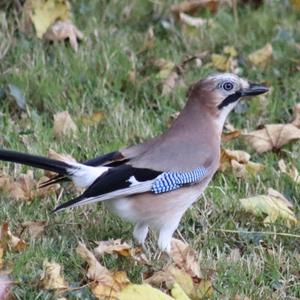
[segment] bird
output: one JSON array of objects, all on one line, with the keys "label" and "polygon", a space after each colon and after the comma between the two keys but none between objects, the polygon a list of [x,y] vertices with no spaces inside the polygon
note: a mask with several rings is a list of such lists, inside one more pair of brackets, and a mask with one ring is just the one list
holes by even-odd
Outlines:
[{"label": "bird", "polygon": [[179,115],[170,127],[160,135],[133,146],[111,152],[81,163],[76,161],[62,161],[34,155],[4,149],[0,149],[0,160],[23,164],[58,173],[55,177],[46,182],[42,186],[48,185],[65,180],[71,180],[76,186],[85,189],[81,195],[56,207],[52,212],[58,212],[68,208],[99,202],[103,202],[113,212],[122,218],[135,224],[133,232],[134,239],[139,243],[144,246],[150,228],[158,233],[157,246],[161,251],[170,253],[172,237],[178,226],[182,217],[188,208],[200,197],[218,169],[220,157],[221,135],[227,116],[243,98],[262,94],[268,92],[268,87],[261,84],[250,83],[248,80],[231,73],[217,73],[201,79],[191,86],[188,91],[186,104]]}]

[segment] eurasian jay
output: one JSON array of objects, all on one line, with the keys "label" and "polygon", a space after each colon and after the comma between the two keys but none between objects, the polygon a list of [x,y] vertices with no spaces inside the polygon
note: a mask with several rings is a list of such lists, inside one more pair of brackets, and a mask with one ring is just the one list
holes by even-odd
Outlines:
[{"label": "eurasian jay", "polygon": [[267,92],[268,88],[261,85],[253,84],[233,74],[225,73],[207,77],[192,85],[189,90],[187,104],[169,129],[163,134],[138,145],[110,153],[82,163],[67,161],[60,161],[38,156],[6,150],[0,150],[0,160],[15,162],[59,173],[55,178],[43,184],[44,186],[66,179],[71,179],[75,185],[86,189],[81,195],[55,208],[54,213],[67,208],[103,201],[112,211],[121,217],[135,224],[133,236],[143,246],[150,227],[158,232],[158,247],[163,251],[169,252],[172,235],[178,226],[181,218],[187,209],[199,198],[219,167],[221,135],[226,118],[242,97],[258,95]]}]

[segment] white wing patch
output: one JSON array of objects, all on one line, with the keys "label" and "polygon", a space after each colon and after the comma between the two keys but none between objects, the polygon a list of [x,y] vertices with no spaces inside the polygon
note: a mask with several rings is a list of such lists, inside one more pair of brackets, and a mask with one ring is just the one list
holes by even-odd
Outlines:
[{"label": "white wing patch", "polygon": [[70,177],[76,186],[80,188],[86,188],[90,186],[95,180],[109,170],[109,169],[110,168],[101,166],[97,167],[94,167],[85,165],[78,163],[71,163],[74,168],[70,169]]}]

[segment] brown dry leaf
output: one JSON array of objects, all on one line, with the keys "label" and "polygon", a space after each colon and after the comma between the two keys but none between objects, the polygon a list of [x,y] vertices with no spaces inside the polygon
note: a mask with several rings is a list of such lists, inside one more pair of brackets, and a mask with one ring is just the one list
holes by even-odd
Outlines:
[{"label": "brown dry leaf", "polygon": [[9,228],[8,223],[3,223],[5,224],[2,224],[0,232],[0,240],[4,248],[8,247],[10,249],[14,251],[20,252],[24,250],[25,249],[27,245],[25,241],[13,235]]},{"label": "brown dry leaf", "polygon": [[185,13],[181,12],[179,14],[179,19],[181,22],[182,23],[189,26],[198,28],[208,24],[208,21],[209,20],[198,17],[193,17]]},{"label": "brown dry leaf", "polygon": [[198,300],[205,299],[212,296],[213,291],[211,282],[209,280],[205,280],[198,278],[194,278],[184,270],[174,266],[175,265],[169,265],[162,270],[155,273],[149,278],[145,282],[159,287],[164,283],[172,292],[177,283],[181,287],[185,294],[192,299]]},{"label": "brown dry leaf", "polygon": [[294,10],[295,9],[296,11],[300,11],[300,0],[289,0],[290,4]]},{"label": "brown dry leaf", "polygon": [[36,186],[36,182],[34,179],[32,170],[28,170],[26,174],[20,174],[16,181],[12,181],[10,184],[10,195],[17,200],[21,200],[30,201],[35,197],[34,193]]},{"label": "brown dry leaf", "polygon": [[288,226],[294,225],[298,223],[298,221],[293,211],[291,210],[293,206],[282,194],[275,190],[269,188],[268,195],[260,195],[243,199],[240,199],[241,206],[247,211],[253,214],[259,216],[265,214],[268,216],[264,220],[264,224],[274,223],[278,218],[285,220]]},{"label": "brown dry leaf", "polygon": [[10,191],[10,184],[11,180],[9,176],[4,173],[5,172],[0,171],[0,191],[6,192]]},{"label": "brown dry leaf", "polygon": [[261,129],[246,133],[242,133],[242,137],[260,154],[271,150],[277,150],[286,144],[290,143],[290,142],[300,138],[300,129],[295,126],[296,125],[290,124],[267,124]]},{"label": "brown dry leaf", "polygon": [[90,251],[87,248],[84,243],[79,242],[79,243],[76,249],[76,253],[84,260],[88,263],[89,267],[88,269],[87,276],[90,280],[96,280],[103,279],[101,278],[108,276],[108,278],[111,274],[109,270],[100,264],[100,263],[96,258],[94,254]]},{"label": "brown dry leaf", "polygon": [[[34,195],[40,197],[44,197],[55,194],[60,188],[60,184],[59,183],[48,185],[50,186],[41,187],[42,184],[49,181],[52,176],[48,177],[49,176],[44,176],[40,178],[36,184],[36,187],[34,191]],[[48,174],[51,174],[49,173],[51,172],[47,171]],[[55,173],[50,173],[53,174],[57,174]],[[45,172],[46,174],[46,171]]]},{"label": "brown dry leaf", "polygon": [[235,139],[241,135],[241,131],[239,130],[234,130],[236,131],[227,132],[223,132],[222,135],[222,140],[223,142],[227,142],[231,140]]},{"label": "brown dry leaf", "polygon": [[300,103],[297,103],[294,107],[294,121],[293,119],[292,124],[299,128],[300,128]]},{"label": "brown dry leaf", "polygon": [[172,5],[171,8],[172,13],[176,15],[183,12],[184,13],[193,13],[200,9],[207,9],[211,11],[211,12],[215,12],[218,10],[219,6],[230,5],[231,5],[231,1],[229,0],[190,0],[188,1],[184,1],[177,4]]},{"label": "brown dry leaf", "polygon": [[77,130],[77,126],[76,125],[67,111],[63,111],[65,112],[60,112],[55,114],[54,117],[54,124],[53,128],[54,136],[57,138],[64,138],[65,136],[69,136],[74,134]]},{"label": "brown dry leaf", "polygon": [[[91,284],[91,289],[95,297],[96,295],[97,299],[104,299],[119,300],[121,295],[120,294],[121,291],[125,288],[129,286],[130,282],[125,272],[115,272],[113,273],[112,273],[108,276],[104,276]],[[131,298],[132,300],[135,298]],[[125,299],[127,298],[122,298]]]},{"label": "brown dry leaf", "polygon": [[299,173],[297,169],[294,165],[287,166],[284,160],[282,158],[280,161],[279,159],[278,165],[281,172],[286,174],[287,175],[296,183],[300,183],[300,178]]},{"label": "brown dry leaf", "polygon": [[272,58],[273,52],[272,45],[269,43],[264,46],[264,47],[260,49],[255,51],[249,55],[248,56],[249,61],[256,66],[263,68],[264,68],[268,65]]},{"label": "brown dry leaf", "polygon": [[153,26],[149,27],[145,36],[142,47],[141,48],[138,53],[140,54],[141,53],[150,49],[154,48],[155,44],[155,37],[153,27],[151,27]]},{"label": "brown dry leaf", "polygon": [[76,53],[78,50],[78,41],[82,40],[84,36],[83,37],[83,33],[79,30],[77,28],[71,21],[67,20],[65,21],[58,21],[49,27],[47,31],[43,36],[45,40],[57,42],[58,41],[63,41],[67,39],[69,39],[71,47],[73,48]]},{"label": "brown dry leaf", "polygon": [[96,112],[89,116],[83,116],[82,119],[83,124],[87,126],[91,126],[96,125],[103,121],[105,119],[105,115],[104,112],[98,111],[100,112]]},{"label": "brown dry leaf", "polygon": [[192,249],[191,246],[185,243],[180,240],[173,238],[172,237],[171,246],[171,251],[170,256],[173,260],[176,265],[181,269],[185,270],[187,273],[193,277],[195,277],[202,278],[201,273],[197,257],[195,250]]},{"label": "brown dry leaf", "polygon": [[0,242],[0,271],[3,267],[3,263],[4,265],[3,260],[4,252],[4,248]]},{"label": "brown dry leaf", "polygon": [[76,159],[72,156],[68,154],[64,154],[58,153],[55,151],[51,149],[48,152],[48,157],[52,159],[68,162],[76,162]]},{"label": "brown dry leaf", "polygon": [[207,56],[207,52],[203,52],[189,57],[185,59],[179,64],[174,66],[167,77],[166,78],[162,83],[162,94],[165,95],[169,94],[170,92],[174,90],[174,88],[183,82],[182,79],[183,75],[186,70],[188,65],[192,62],[196,62],[198,68],[202,65],[202,59]]},{"label": "brown dry leaf", "polygon": [[254,175],[258,172],[264,169],[264,165],[257,163],[251,162],[250,159],[251,156],[247,152],[239,150],[233,150],[225,149],[221,148],[221,154],[219,170],[223,172],[229,169],[231,169],[235,175],[235,176],[239,178],[243,178],[248,177],[246,176],[250,174]]},{"label": "brown dry leaf", "polygon": [[30,238],[32,239],[36,239],[40,237],[43,233],[48,223],[47,221],[26,221],[22,223],[22,227],[23,227],[28,230]]},{"label": "brown dry leaf", "polygon": [[48,1],[40,0],[27,0],[24,6],[24,10],[25,14],[29,16],[34,25],[38,38],[42,38],[44,34],[47,30],[55,21],[60,20],[67,20],[71,17],[69,1],[65,0],[46,0]]},{"label": "brown dry leaf", "polygon": [[101,241],[97,242],[98,246],[94,249],[95,254],[100,256],[104,254],[117,254],[123,256],[132,256],[134,248],[133,250],[132,247],[126,243],[122,243],[121,239],[118,239],[116,240]]},{"label": "brown dry leaf", "polygon": [[56,289],[67,289],[68,285],[65,280],[61,274],[61,267],[58,263],[54,262],[48,262],[46,259],[43,263],[43,271],[41,275],[41,284],[44,289],[51,289],[49,290]]}]

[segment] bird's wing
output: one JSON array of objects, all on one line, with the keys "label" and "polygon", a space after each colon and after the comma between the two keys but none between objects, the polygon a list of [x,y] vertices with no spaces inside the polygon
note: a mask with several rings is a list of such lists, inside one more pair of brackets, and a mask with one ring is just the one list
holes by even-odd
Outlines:
[{"label": "bird's wing", "polygon": [[191,184],[198,183],[206,177],[207,173],[207,169],[203,167],[197,168],[188,172],[166,172],[143,168],[138,168],[129,165],[125,165],[110,169],[98,178],[97,178],[93,184],[89,186],[87,190],[82,195],[63,204],[54,209],[55,212],[70,207],[80,206],[86,204],[108,200],[148,192],[155,194],[165,193]]}]

